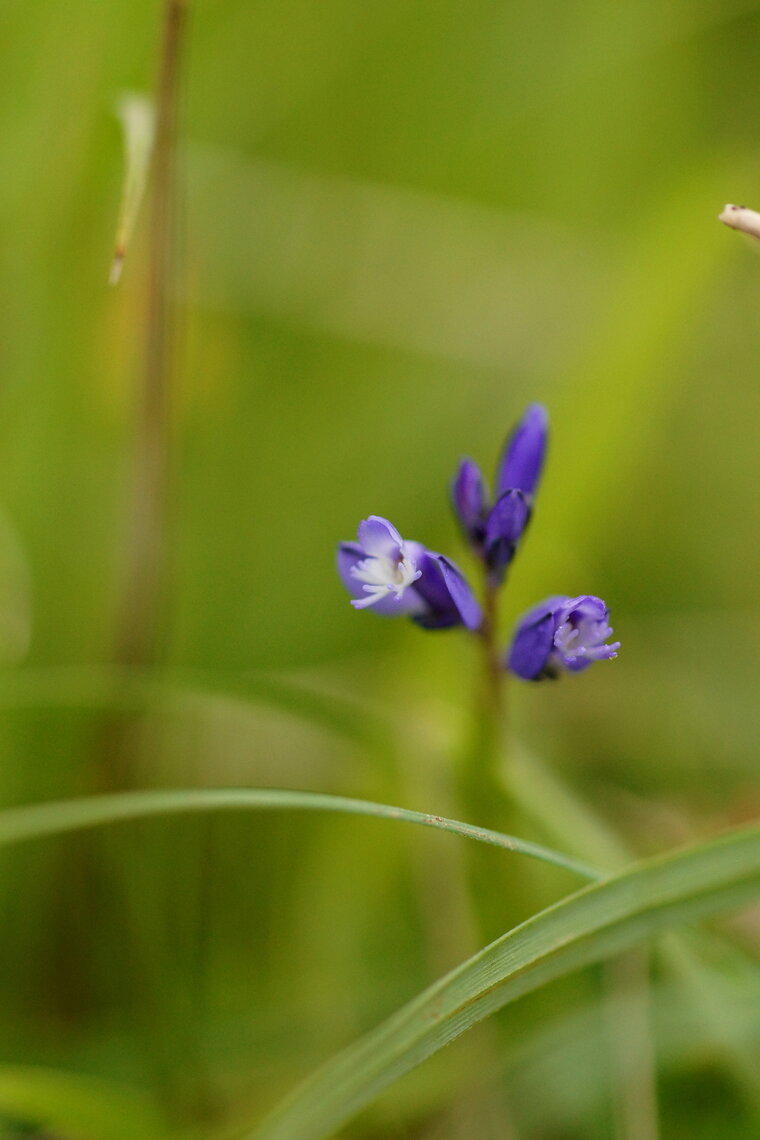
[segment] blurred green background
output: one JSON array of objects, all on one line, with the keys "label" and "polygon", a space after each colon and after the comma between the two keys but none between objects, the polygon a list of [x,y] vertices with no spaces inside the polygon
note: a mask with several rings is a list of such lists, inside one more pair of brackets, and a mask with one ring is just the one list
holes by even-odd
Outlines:
[{"label": "blurred green background", "polygon": [[[466,453],[491,470],[507,430],[528,402],[542,400],[552,414],[552,448],[534,520],[505,597],[505,632],[523,608],[550,592],[601,594],[624,646],[618,661],[559,684],[511,688],[514,733],[640,855],[706,835],[757,813],[760,471],[760,258],[715,219],[725,200],[760,206],[760,5],[722,0],[489,2],[196,0],[190,19],[181,126],[182,269],[176,297],[181,348],[174,402],[174,469],[166,648],[160,671],[122,697],[130,720],[129,783],[136,787],[247,784],[328,790],[443,812],[451,807],[451,772],[475,682],[473,653],[460,632],[431,635],[351,609],[334,573],[333,548],[370,512],[469,566],[447,505],[448,480]],[[123,1104],[123,1135],[147,1136],[154,1106],[186,1136],[233,1136],[312,1069],[472,950],[459,842],[374,822],[246,815],[135,824],[21,848],[0,858],[0,1062],[80,1074],[87,1103]],[[115,105],[124,90],[152,91],[163,7],[157,0],[2,3],[0,84],[0,793],[6,806],[91,791],[93,752],[114,691],[109,665],[125,544],[147,271],[144,215],[117,289],[106,284],[124,165]],[[506,1088],[517,1136],[530,1140],[600,1140],[614,1133],[602,972],[591,971],[503,1014],[499,1050],[468,1037],[398,1084],[344,1133],[351,1137],[491,1137],[487,1105]],[[656,975],[654,1017],[663,1137],[695,1140],[760,1135],[759,1092],[743,1066],[760,1051],[758,924],[746,918],[723,931],[714,962],[689,993],[664,970]],[[575,886],[567,877],[491,851],[485,858],[510,884],[481,932],[492,936]],[[529,812],[511,823],[527,837],[547,838]],[[9,1138],[36,1118],[20,1109],[4,1118]]]}]

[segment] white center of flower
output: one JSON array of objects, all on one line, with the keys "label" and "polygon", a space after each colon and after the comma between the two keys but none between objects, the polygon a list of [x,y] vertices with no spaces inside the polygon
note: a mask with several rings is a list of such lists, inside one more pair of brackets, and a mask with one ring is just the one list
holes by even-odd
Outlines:
[{"label": "white center of flower", "polygon": [[571,659],[583,658],[602,645],[611,631],[605,622],[583,617],[577,625],[573,625],[570,621],[564,622],[558,629],[554,638],[555,647],[562,657]]},{"label": "white center of flower", "polygon": [[359,562],[351,568],[350,575],[363,584],[362,589],[368,596],[354,603],[357,608],[364,608],[372,605],[393,593],[397,600],[401,599],[406,589],[421,576],[421,571],[417,569],[415,562],[401,550],[399,558],[391,558],[383,556],[371,556]]}]

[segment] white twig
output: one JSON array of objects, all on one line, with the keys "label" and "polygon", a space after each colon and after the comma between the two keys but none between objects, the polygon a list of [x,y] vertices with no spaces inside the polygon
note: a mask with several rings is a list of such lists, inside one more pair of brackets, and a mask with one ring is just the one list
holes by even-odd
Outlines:
[{"label": "white twig", "polygon": [[718,219],[731,228],[742,232],[760,241],[760,213],[746,207],[731,204],[727,204]]}]

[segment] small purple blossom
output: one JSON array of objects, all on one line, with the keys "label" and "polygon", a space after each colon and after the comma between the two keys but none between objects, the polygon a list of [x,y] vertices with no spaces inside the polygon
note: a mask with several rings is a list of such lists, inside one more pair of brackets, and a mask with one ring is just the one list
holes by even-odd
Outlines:
[{"label": "small purple blossom", "polygon": [[357,541],[339,544],[337,559],[338,570],[344,585],[353,596],[351,603],[356,609],[371,608],[382,616],[409,616],[423,628],[440,629],[463,624],[473,631],[482,623],[480,606],[461,571],[445,557],[429,550],[419,543],[403,539],[392,523],[379,516],[371,516],[360,523]]},{"label": "small purple blossom", "polygon": [[514,556],[518,543],[530,520],[534,495],[544,463],[548,437],[548,414],[542,405],[534,404],[529,406],[507,441],[498,467],[496,483],[496,500],[492,503],[485,480],[476,464],[471,459],[464,459],[460,464],[452,485],[452,500],[455,512],[466,537],[475,553],[484,560],[493,578],[499,582]]},{"label": "small purple blossom", "polygon": [[613,632],[608,623],[609,612],[604,602],[597,597],[585,595],[576,597],[558,596],[549,597],[524,615],[518,623],[507,660],[507,666],[515,674],[526,680],[536,680],[557,675],[561,671],[580,672],[595,662],[616,657],[621,642],[607,643]]}]

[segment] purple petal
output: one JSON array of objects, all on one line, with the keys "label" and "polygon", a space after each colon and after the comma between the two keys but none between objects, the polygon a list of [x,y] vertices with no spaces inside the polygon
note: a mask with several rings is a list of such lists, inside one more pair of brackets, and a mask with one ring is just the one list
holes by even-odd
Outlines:
[{"label": "purple petal", "polygon": [[470,628],[476,628],[480,621],[480,609],[461,572],[452,564],[439,555],[415,544],[407,543],[407,547],[421,572],[421,578],[414,584],[414,588],[424,600],[426,607],[424,612],[413,617],[421,627],[428,629],[439,629],[450,628],[464,623]]},{"label": "purple petal", "polygon": [[459,611],[453,603],[436,555],[415,544],[412,556],[421,572],[421,577],[413,586],[425,602],[425,612],[415,617],[415,621],[424,628],[431,629],[448,628],[461,623]]},{"label": "purple petal", "polygon": [[439,555],[438,560],[445,583],[451,598],[465,626],[471,630],[476,630],[480,626],[482,619],[482,612],[473,592],[464,576],[457,566],[444,557]]},{"label": "purple petal", "polygon": [[485,516],[488,506],[486,484],[478,467],[471,459],[463,459],[452,484],[452,501],[456,515],[468,539],[478,544],[482,543]]},{"label": "purple petal", "polygon": [[358,543],[346,542],[339,545],[337,551],[337,569],[344,586],[352,596],[357,597],[361,595],[361,584],[351,575],[351,569],[366,556],[362,548]]},{"label": "purple petal", "polygon": [[517,544],[525,529],[530,518],[530,508],[521,490],[510,490],[501,495],[492,509],[487,519],[484,546],[486,559],[491,569],[498,573],[502,572],[513,558]]},{"label": "purple petal", "polygon": [[544,673],[553,649],[553,640],[556,626],[555,621],[555,611],[566,598],[554,596],[548,598],[522,616],[517,625],[508,656],[507,665],[512,672],[526,680],[536,680]]},{"label": "purple petal", "polygon": [[358,529],[358,537],[359,543],[367,555],[394,559],[398,557],[404,541],[394,526],[387,520],[379,516],[372,516],[361,522]]},{"label": "purple petal", "polygon": [[589,595],[581,595],[574,597],[568,597],[564,599],[562,604],[558,611],[558,621],[564,621],[571,617],[582,618],[586,617],[598,621],[606,622],[610,612],[603,600],[595,596]]},{"label": "purple petal", "polygon": [[392,594],[366,608],[375,614],[382,617],[410,617],[414,618],[426,612],[426,604],[414,587],[409,587],[400,598]]},{"label": "purple petal", "polygon": [[529,406],[507,442],[499,468],[496,483],[496,494],[500,495],[511,489],[518,489],[529,498],[533,496],[540,477],[544,462],[548,437],[548,413],[543,405],[534,404]]}]

